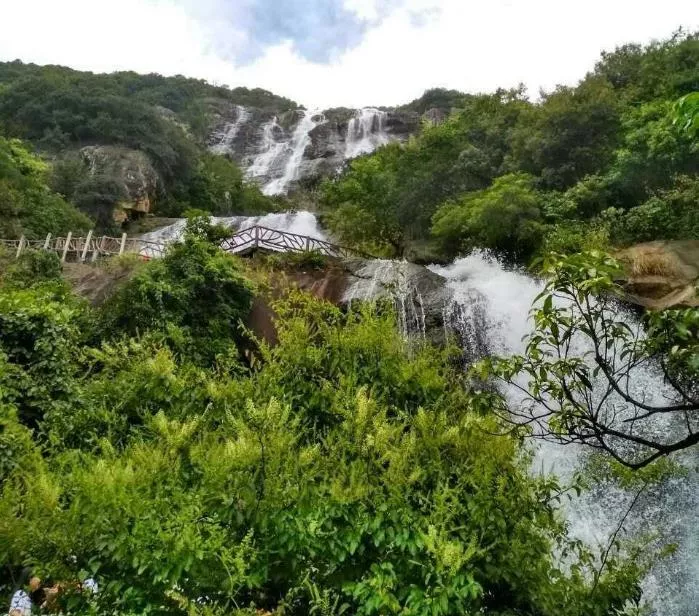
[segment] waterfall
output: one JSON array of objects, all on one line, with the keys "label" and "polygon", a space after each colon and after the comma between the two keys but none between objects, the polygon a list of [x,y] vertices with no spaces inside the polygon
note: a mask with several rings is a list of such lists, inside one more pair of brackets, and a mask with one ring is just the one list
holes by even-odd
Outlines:
[{"label": "waterfall", "polygon": [[305,151],[307,147],[311,142],[310,131],[319,124],[325,122],[324,116],[316,112],[304,110],[303,115],[297,125],[291,138],[290,142],[287,146],[288,152],[288,157],[282,176],[271,181],[263,187],[263,193],[267,195],[272,195],[285,193],[288,188],[289,184],[299,177]]},{"label": "waterfall", "polygon": [[[696,470],[698,453],[694,450],[685,452],[675,459],[687,468],[688,476],[665,481],[661,486],[648,488],[640,497],[627,521],[625,532],[631,537],[660,531],[662,543],[677,543],[680,547],[673,556],[658,563],[643,582],[644,599],[650,602],[657,616],[694,616],[699,602],[699,475]],[[525,344],[521,339],[531,331],[532,323],[528,316],[532,301],[543,288],[542,283],[520,272],[507,270],[498,262],[476,252],[445,267],[433,266],[429,268],[446,278],[453,292],[453,303],[448,307],[446,316],[460,334],[469,353],[488,352],[503,356],[523,353]],[[605,546],[632,501],[635,494],[611,483],[598,485],[574,500],[565,507],[571,535],[593,547]],[[585,463],[590,450],[579,446],[546,443],[538,443],[533,472],[553,472],[565,482]],[[643,391],[650,402],[663,400],[667,392],[659,374],[650,369],[632,375],[632,387]],[[511,404],[516,404],[522,399],[513,389],[503,388]],[[623,317],[632,328],[638,326],[632,315]],[[668,426],[658,419],[657,431],[667,430]]]},{"label": "waterfall", "polygon": [[222,129],[213,135],[219,141],[210,147],[211,152],[221,155],[229,153],[233,153],[232,144],[239,131],[240,127],[250,119],[251,115],[249,111],[244,106],[236,105],[237,113],[235,121],[226,123]]},{"label": "waterfall", "polygon": [[373,108],[363,108],[356,111],[354,117],[349,120],[346,139],[345,159],[353,158],[362,154],[366,154],[389,142],[389,138],[385,130],[385,126],[386,112]]},{"label": "waterfall", "polygon": [[[543,289],[543,282],[516,270],[509,270],[483,253],[475,253],[448,266],[430,266],[429,270],[404,261],[379,260],[348,262],[350,283],[341,303],[384,297],[394,301],[401,332],[424,337],[432,313],[441,304],[449,329],[456,330],[469,360],[488,353],[504,356],[525,353],[524,338],[532,329],[529,313],[533,300]],[[697,470],[697,452],[695,448],[675,456],[675,460],[686,468],[687,474],[646,489],[636,503],[624,526],[625,536],[630,538],[657,532],[661,535],[656,544],[676,543],[679,547],[673,555],[659,562],[643,580],[644,600],[651,602],[654,616],[696,616],[696,607],[699,603],[699,474]],[[564,506],[563,513],[568,521],[570,535],[591,547],[605,548],[636,494],[611,482],[600,482]],[[590,448],[537,441],[532,473],[554,473],[565,483],[588,462]],[[250,217],[212,218],[214,222],[239,229],[259,225],[324,239],[313,213],[299,212]],[[667,392],[660,376],[651,367],[632,375],[632,393],[643,391],[648,402],[663,400]],[[178,241],[186,222],[181,220],[168,227],[143,235],[144,239],[163,242]],[[502,388],[511,404],[517,405],[522,398],[514,389]],[[673,429],[659,417],[656,421],[657,432]],[[638,326],[633,315],[619,313],[632,328]],[[586,350],[580,346],[575,352],[581,354]]]},{"label": "waterfall", "polygon": [[354,282],[347,288],[342,299],[343,303],[351,304],[355,300],[376,300],[382,298],[388,298],[392,300],[395,306],[400,330],[404,334],[416,334],[424,338],[426,330],[426,308],[420,283],[420,275],[424,276],[423,268],[407,262],[381,259],[367,261],[359,268],[353,271]]},{"label": "waterfall", "polygon": [[286,141],[277,139],[279,134],[283,135],[284,131],[278,123],[276,115],[262,126],[261,139],[259,151],[248,168],[246,174],[248,178],[265,178],[271,175],[274,169],[278,166],[278,162],[286,148]]},{"label": "waterfall", "polygon": [[[293,213],[276,213],[254,216],[210,217],[212,224],[219,224],[237,231],[259,225],[273,229],[324,240],[328,239],[320,228],[316,218],[312,213],[305,211],[301,211]],[[141,235],[142,240],[166,244],[179,241],[182,239],[186,224],[186,219],[180,219],[170,225]]]},{"label": "waterfall", "polygon": [[299,178],[305,151],[311,141],[310,132],[318,125],[326,121],[324,116],[317,112],[302,110],[302,115],[290,138],[286,136],[276,117],[263,125],[259,153],[253,160],[246,173],[248,178],[256,178],[263,181],[262,192],[267,195],[283,194],[287,191],[290,184]]}]

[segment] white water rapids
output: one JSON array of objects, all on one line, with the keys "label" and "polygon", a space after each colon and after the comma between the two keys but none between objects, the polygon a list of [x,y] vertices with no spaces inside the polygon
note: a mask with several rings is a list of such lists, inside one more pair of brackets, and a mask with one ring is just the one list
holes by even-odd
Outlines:
[{"label": "white water rapids", "polygon": [[[622,537],[636,537],[659,533],[658,544],[677,543],[679,547],[674,555],[658,563],[643,582],[644,599],[650,603],[656,616],[696,616],[699,612],[699,476],[696,470],[699,457],[696,447],[676,459],[688,469],[688,476],[665,481],[662,485],[646,489],[640,496],[627,520]],[[478,329],[478,339],[472,342],[479,348],[485,343],[488,352],[502,356],[524,353],[525,342],[521,339],[532,330],[528,314],[534,299],[543,288],[543,284],[522,273],[507,270],[499,263],[481,254],[474,254],[445,267],[430,267],[434,271],[445,277],[454,294],[448,316],[453,327],[469,339]],[[565,506],[571,535],[584,541],[588,546],[605,548],[635,496],[635,490],[627,491],[612,483],[600,483]],[[565,483],[585,462],[590,450],[577,446],[539,442],[533,472],[554,473]],[[666,402],[665,389],[659,374],[645,370],[632,376],[633,387],[644,392],[647,401]],[[520,397],[512,391],[505,391],[512,404],[518,404]],[[668,426],[659,423],[660,432]],[[632,317],[628,316],[628,322],[634,326]]]},{"label": "white water rapids", "polygon": [[[688,475],[669,480],[642,493],[626,521],[621,538],[660,534],[655,545],[676,543],[678,548],[675,554],[657,564],[643,582],[644,599],[652,605],[654,616],[697,616],[699,602],[699,452],[695,447],[677,457],[677,461],[686,467]],[[531,330],[529,314],[532,303],[543,287],[541,282],[521,272],[509,270],[485,255],[476,253],[445,266],[430,266],[431,271],[445,278],[451,301],[445,311],[446,326],[460,335],[468,356],[475,357],[488,353],[504,356],[524,353],[524,338]],[[403,262],[374,259],[355,271],[359,280],[346,291],[345,300],[373,298],[391,293],[394,297],[402,331],[425,333],[425,307],[431,300],[415,283],[419,266]],[[583,540],[588,546],[605,548],[635,496],[635,490],[628,491],[611,482],[601,482],[563,507],[571,536]],[[555,473],[564,484],[586,463],[589,449],[541,442],[537,446],[533,473]],[[292,214],[270,214],[260,217],[213,218],[215,222],[241,229],[257,224],[303,235],[326,239],[313,214],[305,211]],[[659,375],[647,369],[633,375],[633,387],[643,390],[647,401],[664,400],[664,387]],[[152,241],[170,242],[180,239],[185,222],[179,222],[143,237]],[[672,428],[658,419],[656,427],[661,432]],[[512,404],[519,403],[518,395],[505,391]],[[634,327],[636,320],[630,315],[624,318]]]}]

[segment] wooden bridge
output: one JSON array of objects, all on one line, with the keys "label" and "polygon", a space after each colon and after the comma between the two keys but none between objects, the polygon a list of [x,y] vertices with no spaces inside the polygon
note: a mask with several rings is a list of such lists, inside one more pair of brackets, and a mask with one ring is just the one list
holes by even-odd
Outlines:
[{"label": "wooden bridge", "polygon": [[316,238],[273,229],[262,226],[254,226],[236,232],[232,237],[222,240],[221,245],[222,250],[243,256],[258,251],[285,252],[306,253],[311,252],[337,258],[368,257],[368,256],[356,250],[341,246]]},{"label": "wooden bridge", "polygon": [[[93,262],[100,258],[129,254],[137,254],[145,260],[164,256],[170,242],[156,242],[128,236],[125,232],[121,237],[95,236],[91,230],[85,237],[76,237],[70,232],[64,237],[54,237],[50,233],[43,239],[27,239],[23,237],[17,240],[0,240],[0,245],[4,245],[18,257],[26,248],[52,251],[58,254],[62,261]],[[219,246],[227,252],[246,257],[258,251],[275,252],[316,253],[335,258],[370,257],[358,251],[336,245],[320,239],[259,226],[254,226],[236,232],[230,237],[223,240]]]}]

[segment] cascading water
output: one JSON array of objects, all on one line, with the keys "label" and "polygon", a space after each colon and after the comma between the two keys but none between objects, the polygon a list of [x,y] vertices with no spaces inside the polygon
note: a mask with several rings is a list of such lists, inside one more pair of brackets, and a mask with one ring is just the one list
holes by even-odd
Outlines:
[{"label": "cascading water", "polygon": [[237,115],[234,122],[230,122],[225,124],[221,131],[213,135],[219,141],[210,147],[210,152],[221,155],[233,152],[232,145],[239,131],[240,127],[250,119],[251,115],[249,111],[244,106],[236,105]]},{"label": "cascading water", "polygon": [[[442,306],[446,304],[445,297],[436,297],[440,294],[441,280],[436,276],[430,276],[430,272],[423,267],[404,261],[376,259],[362,262],[361,267],[352,270],[353,282],[347,288],[342,299],[343,303],[351,304],[355,300],[372,300],[387,298],[392,300],[396,309],[399,327],[402,333],[416,335],[424,338],[426,334],[426,323],[428,316],[434,309],[434,303]],[[424,297],[429,293],[429,298]]]},{"label": "cascading water", "polygon": [[[276,213],[250,217],[246,216],[216,217],[211,217],[211,222],[236,230],[243,230],[257,225],[273,229],[324,240],[328,239],[319,226],[315,216],[306,210],[293,213]],[[142,240],[164,244],[180,241],[182,239],[186,224],[186,219],[179,219],[175,223],[140,236]]]},{"label": "cascading water", "polygon": [[303,115],[296,127],[289,143],[287,147],[288,151],[288,158],[284,167],[284,171],[282,176],[271,181],[263,187],[263,193],[269,195],[282,194],[286,191],[290,183],[299,178],[301,165],[303,161],[304,153],[311,140],[309,132],[318,125],[326,121],[324,116],[318,112],[304,110]]},{"label": "cascading water", "polygon": [[390,140],[385,130],[386,112],[373,108],[363,108],[356,111],[354,117],[349,120],[346,139],[345,159],[353,158],[373,151],[382,145],[387,144]]},{"label": "cascading water", "polygon": [[276,117],[263,125],[259,149],[259,153],[254,158],[246,173],[247,177],[263,181],[262,192],[267,195],[284,194],[292,182],[300,177],[300,171],[303,163],[304,153],[311,140],[310,133],[317,125],[325,122],[324,116],[318,112],[302,110],[302,114],[291,136],[287,136],[283,128],[279,125]]},{"label": "cascading water", "polygon": [[246,173],[248,178],[268,178],[272,173],[287,147],[286,141],[279,138],[284,136],[284,131],[278,123],[276,115],[262,126],[261,139],[259,148],[259,152],[248,168]]},{"label": "cascading water", "polygon": [[[658,563],[643,582],[644,598],[650,602],[657,616],[696,616],[699,602],[699,477],[696,471],[697,451],[687,451],[676,460],[687,468],[687,476],[665,481],[662,485],[646,489],[639,498],[624,525],[625,535],[633,537],[659,532],[663,543],[677,543],[679,548],[673,556]],[[487,351],[502,356],[523,353],[525,344],[521,339],[531,331],[529,312],[532,303],[544,285],[524,274],[506,270],[496,261],[479,254],[474,254],[445,267],[434,266],[429,268],[446,278],[453,292],[453,303],[448,307],[446,316],[461,335],[469,354],[478,355],[487,347]],[[598,485],[569,504],[565,511],[572,535],[593,547],[606,546],[636,494],[609,482]],[[538,445],[534,471],[539,472],[555,472],[564,482],[585,464],[590,450],[570,445],[564,446],[546,442]],[[666,394],[660,375],[646,371],[631,376],[635,386],[643,389],[648,401],[650,396],[658,401]],[[517,405],[521,398],[516,392],[505,389],[512,405]],[[633,318],[628,316],[629,325],[635,326]]]},{"label": "cascading water", "polygon": [[[446,266],[431,266],[429,271],[411,263],[386,260],[359,261],[351,272],[353,282],[346,290],[342,302],[387,297],[394,301],[403,333],[426,335],[426,321],[435,310],[443,310],[448,327],[458,333],[468,359],[480,357],[487,353],[504,356],[524,353],[524,338],[532,329],[529,313],[532,303],[543,287],[542,283],[523,273],[507,270],[497,261],[476,253]],[[624,523],[623,535],[637,538],[652,533],[659,534],[656,545],[676,543],[679,549],[671,556],[659,562],[643,581],[644,599],[650,602],[656,616],[696,616],[699,603],[699,479],[696,450],[689,450],[674,459],[687,470],[686,476],[671,479],[643,491]],[[600,482],[564,507],[571,536],[581,540],[591,547],[605,548],[634,499],[636,491],[624,489],[612,481]],[[532,472],[554,473],[565,483],[589,461],[589,448],[541,442],[537,446]],[[325,239],[312,213],[299,212],[251,217],[213,218],[214,222],[241,229],[257,225]],[[643,390],[649,403],[666,395],[661,377],[649,369],[633,376],[633,387]],[[143,239],[168,243],[181,238],[186,221],[182,221],[145,235]],[[517,405],[522,397],[513,390],[504,389],[511,404]],[[637,325],[629,314],[626,319],[632,328]],[[669,426],[660,424],[659,430],[667,430]]]}]

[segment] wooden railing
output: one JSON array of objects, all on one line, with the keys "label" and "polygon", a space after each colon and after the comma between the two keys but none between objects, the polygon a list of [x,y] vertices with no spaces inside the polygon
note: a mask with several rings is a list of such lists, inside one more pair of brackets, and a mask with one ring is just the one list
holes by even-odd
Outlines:
[{"label": "wooden railing", "polygon": [[280,252],[294,252],[298,253],[315,252],[323,255],[338,258],[369,257],[356,250],[341,246],[316,238],[273,229],[262,226],[254,226],[239,231],[229,238],[225,239],[221,242],[221,248],[225,251],[241,255],[245,255],[258,250]]},{"label": "wooden railing", "polygon": [[50,233],[43,239],[29,240],[23,237],[18,240],[0,240],[1,244],[15,251],[15,256],[19,257],[22,251],[27,248],[47,250],[55,252],[60,256],[62,262],[69,261],[95,261],[99,258],[121,255],[125,253],[136,253],[147,259],[163,256],[167,245],[161,243],[148,241],[135,237],[129,238],[125,233],[120,237],[96,236],[90,231],[87,236],[81,237],[75,236],[70,232],[64,237],[54,237]]},{"label": "wooden railing", "polygon": [[[146,260],[163,256],[169,244],[163,242],[154,242],[134,237],[130,238],[124,233],[121,237],[95,236],[91,231],[84,237],[75,237],[69,232],[66,237],[54,237],[49,233],[45,239],[29,240],[23,237],[18,240],[0,240],[0,244],[15,252],[17,258],[25,248],[48,250],[56,252],[62,261],[95,261],[100,258],[131,253],[137,254]],[[293,252],[297,253],[314,252],[327,256],[338,258],[370,257],[358,251],[315,238],[259,226],[254,226],[237,232],[230,237],[223,240],[220,245],[223,250],[243,256],[248,255],[258,250],[277,252]]]}]

